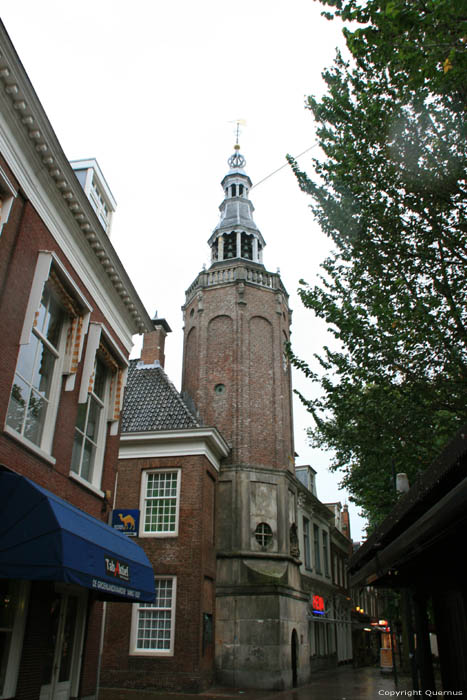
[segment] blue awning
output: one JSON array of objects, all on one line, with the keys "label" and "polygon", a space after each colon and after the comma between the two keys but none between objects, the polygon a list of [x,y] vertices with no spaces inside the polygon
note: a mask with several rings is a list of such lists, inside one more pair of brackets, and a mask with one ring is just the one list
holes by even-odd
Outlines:
[{"label": "blue awning", "polygon": [[5,578],[62,582],[79,585],[95,591],[100,600],[135,602],[139,601],[150,602],[154,600],[154,571],[143,549],[129,538],[26,478],[10,471],[0,471],[0,578]]}]

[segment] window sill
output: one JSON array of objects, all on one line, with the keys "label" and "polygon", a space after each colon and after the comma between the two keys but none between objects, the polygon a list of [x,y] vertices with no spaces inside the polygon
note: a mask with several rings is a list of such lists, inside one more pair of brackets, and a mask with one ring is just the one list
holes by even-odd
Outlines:
[{"label": "window sill", "polygon": [[70,472],[68,477],[75,481],[85,488],[101,498],[105,498],[105,493],[97,487],[92,484],[73,472]]},{"label": "window sill", "polygon": [[148,651],[142,650],[137,650],[135,651],[130,651],[130,656],[151,657],[163,657],[167,658],[170,657],[174,657],[174,652],[172,651],[146,650]]},{"label": "window sill", "polygon": [[144,532],[140,531],[138,535],[138,537],[143,538],[173,538],[178,537],[178,531],[176,532],[171,533],[159,532]]},{"label": "window sill", "polygon": [[56,459],[52,455],[41,448],[26,438],[22,436],[9,426],[5,424],[4,431],[6,433],[20,444],[26,449],[33,453],[45,461],[52,465],[56,465]]}]

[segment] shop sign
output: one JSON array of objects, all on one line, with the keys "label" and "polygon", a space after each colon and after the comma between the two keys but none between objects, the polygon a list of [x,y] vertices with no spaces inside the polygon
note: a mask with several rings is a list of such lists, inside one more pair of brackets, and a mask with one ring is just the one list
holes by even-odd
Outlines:
[{"label": "shop sign", "polygon": [[134,537],[138,535],[139,527],[140,511],[135,509],[114,509],[112,515],[112,527],[129,536],[133,536]]},{"label": "shop sign", "polygon": [[324,615],[325,611],[325,607],[324,598],[321,596],[317,595],[313,595],[312,600],[312,609],[314,614]]},{"label": "shop sign", "polygon": [[113,557],[109,555],[104,555],[105,567],[105,573],[109,576],[114,577],[126,582],[130,582],[130,575],[129,566],[127,563]]}]

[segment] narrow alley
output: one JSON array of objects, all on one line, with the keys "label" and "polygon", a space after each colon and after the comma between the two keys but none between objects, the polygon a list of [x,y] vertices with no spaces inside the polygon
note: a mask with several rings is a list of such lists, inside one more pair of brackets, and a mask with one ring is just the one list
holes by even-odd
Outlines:
[{"label": "narrow alley", "polygon": [[354,669],[347,666],[336,669],[318,672],[311,683],[299,688],[284,691],[246,690],[219,688],[213,688],[201,694],[188,694],[170,693],[162,691],[139,691],[107,689],[101,689],[98,700],[163,700],[186,700],[196,698],[203,700],[231,700],[235,698],[243,700],[372,700],[410,697],[417,696],[411,689],[411,680],[407,677],[399,678],[396,686],[392,674],[382,674],[378,668],[368,667]]}]

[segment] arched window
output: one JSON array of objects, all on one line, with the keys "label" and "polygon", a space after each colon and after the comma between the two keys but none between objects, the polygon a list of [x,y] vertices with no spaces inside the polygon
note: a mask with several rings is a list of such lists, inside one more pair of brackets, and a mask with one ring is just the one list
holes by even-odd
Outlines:
[{"label": "arched window", "polygon": [[224,235],[224,259],[228,259],[237,257],[236,248],[236,233],[232,232]]},{"label": "arched window", "polygon": [[252,244],[253,240],[253,236],[250,235],[242,231],[241,238],[241,257],[251,260],[253,259],[253,248]]}]

